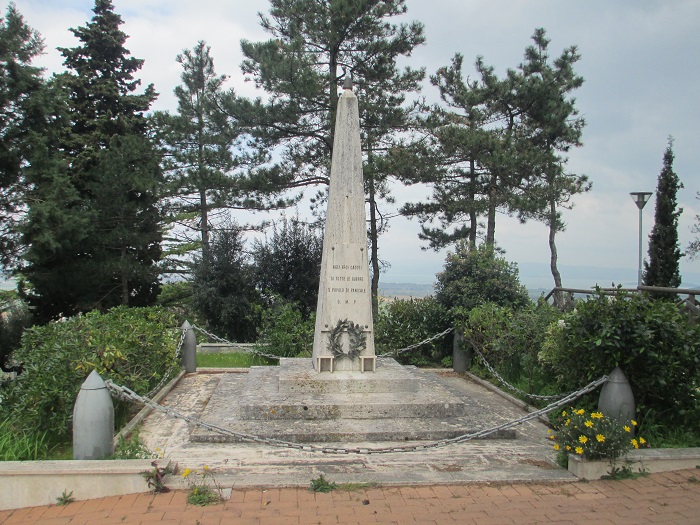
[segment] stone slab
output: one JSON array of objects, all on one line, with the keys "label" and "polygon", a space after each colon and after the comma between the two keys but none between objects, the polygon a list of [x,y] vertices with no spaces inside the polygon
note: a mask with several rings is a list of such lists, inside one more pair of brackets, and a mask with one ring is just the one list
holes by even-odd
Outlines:
[{"label": "stone slab", "polygon": [[403,367],[393,359],[386,359],[378,358],[375,372],[337,371],[332,373],[328,372],[318,372],[313,369],[311,360],[283,358],[280,362],[279,375],[279,392],[293,394],[342,394],[389,393],[417,392],[420,385],[420,377],[413,372],[417,369],[411,366]]},{"label": "stone slab", "polygon": [[[342,374],[307,372],[311,364],[305,359],[286,359],[277,367],[252,367],[245,379],[233,374],[226,374],[221,377],[202,414],[203,420],[223,427],[235,433],[298,442],[322,442],[403,441],[445,439],[486,429],[502,422],[478,399],[467,396],[451,387],[437,375],[412,367],[402,367],[392,359],[378,359],[377,371],[367,385],[377,383],[376,377],[410,385],[411,391],[397,392],[364,392],[362,388],[343,393],[341,385],[355,382],[342,379]],[[235,442],[245,439],[202,428],[195,428],[191,435],[192,442]],[[513,430],[491,434],[491,439],[514,438]],[[294,377],[304,383],[299,394],[290,387]],[[286,377],[285,392],[280,389],[282,375]]]},{"label": "stone slab", "polygon": [[[140,436],[151,450],[158,448],[183,468],[200,469],[207,465],[216,475],[217,482],[238,487],[282,487],[289,486],[308,487],[310,481],[322,474],[337,483],[354,482],[412,485],[452,483],[518,481],[550,482],[575,481],[575,476],[555,463],[556,454],[547,438],[547,426],[536,419],[517,426],[517,439],[477,440],[414,452],[381,454],[341,455],[296,450],[259,443],[197,443],[189,440],[193,425],[160,412],[153,412],[143,423]],[[191,417],[200,419],[219,381],[226,375],[236,375],[243,381],[248,370],[230,369],[225,373],[201,370],[194,374],[185,375],[162,403],[173,408]],[[424,372],[436,375],[452,390],[467,398],[479,400],[482,412],[499,424],[521,417],[527,412],[462,374],[436,370]],[[390,446],[389,442],[353,443],[352,447],[375,448]],[[344,443],[329,443],[328,446],[342,446]],[[182,482],[181,476],[175,476],[175,481]]]}]

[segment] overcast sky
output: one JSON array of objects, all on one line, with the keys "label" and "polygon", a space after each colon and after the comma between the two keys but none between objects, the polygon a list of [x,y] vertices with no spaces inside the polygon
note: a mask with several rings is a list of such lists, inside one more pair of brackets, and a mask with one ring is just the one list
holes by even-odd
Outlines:
[{"label": "overcast sky", "polygon": [[[586,120],[582,147],[570,154],[569,170],[589,175],[594,187],[588,194],[576,197],[574,209],[564,214],[568,229],[556,237],[564,286],[586,287],[616,283],[636,285],[638,246],[638,212],[628,193],[632,191],[655,191],[668,135],[674,136],[675,170],[685,186],[677,197],[683,210],[678,227],[682,248],[695,236],[690,230],[700,212],[698,167],[700,160],[700,3],[696,0],[591,0],[585,1],[541,0],[407,0],[408,12],[400,21],[418,20],[424,24],[427,41],[408,61],[414,67],[425,66],[429,75],[448,62],[457,51],[465,55],[465,75],[474,76],[473,62],[478,54],[502,76],[508,68],[517,67],[536,27],[544,27],[551,41],[550,56],[556,56],[569,45],[577,45],[582,58],[575,68],[586,81],[576,94],[578,108]],[[258,96],[251,83],[244,83],[239,67],[242,59],[239,42],[243,38],[256,41],[268,38],[258,25],[257,11],[268,12],[267,0],[114,0],[115,10],[125,19],[122,28],[130,37],[126,44],[133,56],[146,59],[140,75],[144,85],[154,83],[160,96],[153,109],[176,109],[172,89],[179,83],[180,67],[174,56],[204,39],[210,45],[218,73],[230,75],[229,85],[242,95]],[[16,5],[29,24],[43,34],[47,54],[37,63],[52,72],[61,70],[61,58],[55,47],[77,45],[68,28],[83,25],[92,17],[93,0],[16,0]],[[392,265],[382,279],[388,282],[433,283],[435,273],[442,269],[445,252],[422,251],[417,220],[393,219],[389,234],[380,239],[380,256]],[[497,220],[496,238],[507,259],[519,263],[523,280],[529,287],[552,287],[546,227],[535,223],[522,224],[501,214]],[[680,263],[685,285],[700,284],[700,262],[685,259]],[[397,205],[426,196],[414,189],[396,188]],[[644,209],[644,244],[653,222],[654,198]],[[430,99],[437,99],[434,89],[426,85],[423,93]]]}]

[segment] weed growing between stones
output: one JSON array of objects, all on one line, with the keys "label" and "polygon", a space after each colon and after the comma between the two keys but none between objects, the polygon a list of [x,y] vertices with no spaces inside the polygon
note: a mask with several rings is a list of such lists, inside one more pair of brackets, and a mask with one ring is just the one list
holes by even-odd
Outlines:
[{"label": "weed growing between stones", "polygon": [[72,497],[73,491],[66,493],[67,488],[66,490],[65,488],[63,492],[59,497],[56,498],[57,505],[60,506],[64,506],[75,501],[75,498]]},{"label": "weed growing between stones", "polygon": [[[187,502],[193,505],[204,506],[217,503],[222,500],[221,488],[208,466],[204,466],[201,472],[195,470],[187,469],[181,475],[186,481],[189,487],[188,492]],[[213,487],[208,484],[210,480]]]}]

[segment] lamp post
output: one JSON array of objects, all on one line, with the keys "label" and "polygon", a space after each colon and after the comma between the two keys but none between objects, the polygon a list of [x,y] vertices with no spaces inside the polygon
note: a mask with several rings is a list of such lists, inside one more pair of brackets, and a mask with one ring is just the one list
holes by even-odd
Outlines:
[{"label": "lamp post", "polygon": [[639,210],[639,246],[638,269],[638,286],[641,286],[642,280],[642,210],[652,194],[652,192],[629,192]]}]

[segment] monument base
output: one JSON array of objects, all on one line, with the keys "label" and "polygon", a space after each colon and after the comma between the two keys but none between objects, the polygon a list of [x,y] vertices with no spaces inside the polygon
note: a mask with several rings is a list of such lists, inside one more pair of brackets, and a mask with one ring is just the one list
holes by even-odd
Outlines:
[{"label": "monument base", "polygon": [[[200,418],[238,433],[298,442],[347,442],[429,440],[449,438],[498,425],[488,408],[475,399],[464,399],[437,376],[412,366],[401,366],[394,359],[378,358],[375,373],[367,374],[352,372],[319,373],[313,370],[310,359],[281,359],[279,367],[252,367],[243,379],[240,374],[224,374]],[[233,442],[241,440],[201,428],[192,430],[191,442]],[[516,433],[512,430],[493,434],[491,438],[514,438]]]}]

